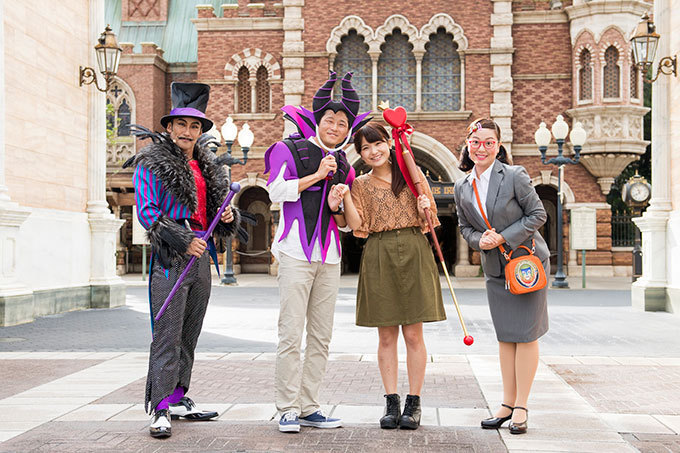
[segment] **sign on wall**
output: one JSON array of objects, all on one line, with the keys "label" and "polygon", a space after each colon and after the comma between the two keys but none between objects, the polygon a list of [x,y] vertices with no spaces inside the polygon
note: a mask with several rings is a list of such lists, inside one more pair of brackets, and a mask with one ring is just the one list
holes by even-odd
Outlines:
[{"label": "sign on wall", "polygon": [[146,231],[139,221],[137,215],[137,211],[136,206],[133,206],[132,221],[132,241],[133,245],[148,245],[150,244],[146,235]]},{"label": "sign on wall", "polygon": [[588,207],[571,208],[570,239],[570,248],[573,250],[597,250],[597,231],[596,210]]}]

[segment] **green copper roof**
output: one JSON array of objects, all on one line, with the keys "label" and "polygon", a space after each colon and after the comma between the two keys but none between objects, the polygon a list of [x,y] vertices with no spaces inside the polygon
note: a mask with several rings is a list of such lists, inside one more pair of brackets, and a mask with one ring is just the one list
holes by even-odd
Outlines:
[{"label": "green copper roof", "polygon": [[236,3],[236,0],[169,0],[167,21],[134,22],[121,20],[122,11],[121,0],[107,0],[105,9],[106,21],[117,35],[119,42],[135,43],[134,52],[141,52],[141,42],[153,42],[164,50],[163,58],[170,63],[188,63],[197,62],[197,31],[191,19],[197,17],[196,5],[203,4],[211,4],[215,9],[216,15],[221,15],[221,4]]}]

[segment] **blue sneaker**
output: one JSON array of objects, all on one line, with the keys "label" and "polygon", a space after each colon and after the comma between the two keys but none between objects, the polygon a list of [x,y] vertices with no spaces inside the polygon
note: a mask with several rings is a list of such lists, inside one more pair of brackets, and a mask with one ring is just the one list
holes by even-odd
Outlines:
[{"label": "blue sneaker", "polygon": [[325,416],[321,410],[317,410],[317,411],[304,417],[299,417],[299,425],[320,428],[337,428],[342,426],[342,420],[337,418],[332,418]]},{"label": "blue sneaker", "polygon": [[298,433],[300,430],[300,423],[297,412],[292,411],[287,411],[281,415],[279,422],[279,432],[293,432]]}]

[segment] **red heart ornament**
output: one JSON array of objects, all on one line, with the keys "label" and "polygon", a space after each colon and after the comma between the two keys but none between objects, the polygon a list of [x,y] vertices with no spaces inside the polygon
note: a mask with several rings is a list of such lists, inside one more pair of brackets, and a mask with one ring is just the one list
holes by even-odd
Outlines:
[{"label": "red heart ornament", "polygon": [[406,110],[401,106],[397,106],[394,110],[389,108],[383,111],[383,117],[388,124],[394,128],[398,128],[402,126],[406,123],[407,115]]}]

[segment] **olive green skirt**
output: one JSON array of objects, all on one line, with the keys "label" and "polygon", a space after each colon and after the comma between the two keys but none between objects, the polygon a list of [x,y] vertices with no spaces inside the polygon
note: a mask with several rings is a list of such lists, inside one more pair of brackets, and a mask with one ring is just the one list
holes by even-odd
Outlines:
[{"label": "olive green skirt", "polygon": [[377,327],[401,325],[446,320],[446,315],[443,305],[440,281],[434,257],[427,239],[418,228],[405,228],[370,234],[364,249],[361,262],[357,293],[356,324],[360,326]]}]

